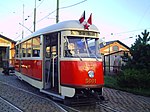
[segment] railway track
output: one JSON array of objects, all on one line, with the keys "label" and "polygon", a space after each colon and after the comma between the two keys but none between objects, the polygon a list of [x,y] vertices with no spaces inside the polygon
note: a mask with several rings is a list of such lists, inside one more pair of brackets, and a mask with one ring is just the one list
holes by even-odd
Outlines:
[{"label": "railway track", "polygon": [[106,112],[110,112],[108,111],[113,112],[123,112],[118,110],[117,110],[104,104],[98,104],[102,107],[103,107]]},{"label": "railway track", "polygon": [[12,112],[23,112],[21,109],[14,105],[12,103],[1,97],[0,98],[0,112],[7,112],[5,111]]},{"label": "railway track", "polygon": [[104,104],[100,104],[91,106],[90,105],[82,106],[70,106],[72,107],[63,104],[61,103],[57,103],[60,105],[64,108],[66,108],[67,112],[123,112],[118,110],[117,110]]},{"label": "railway track", "polygon": [[73,112],[123,112],[119,110],[117,110],[104,104],[98,103],[96,105],[92,105],[80,106],[75,106],[71,107],[74,108],[76,111]]},{"label": "railway track", "polygon": [[[35,96],[48,101],[53,101],[55,104],[56,105],[60,108],[65,112],[89,112],[87,111],[94,112],[100,112],[98,111],[105,112],[122,112],[120,111],[119,111],[107,106],[108,105],[103,104],[100,102],[98,102],[94,105],[81,105],[83,106],[79,105],[69,106],[65,105],[62,103],[56,101],[54,102],[55,101],[51,99],[44,94],[40,93],[39,90],[38,90],[26,83],[21,81],[16,78],[13,78],[14,82],[13,80],[14,83],[11,82],[11,85],[9,81],[7,82],[0,81],[0,83],[2,83],[8,86],[12,86],[10,87],[13,88],[20,90],[18,91],[24,91],[22,92],[27,93]],[[18,83],[15,83],[16,82]]]},{"label": "railway track", "polygon": [[[46,100],[52,102],[64,112],[68,112],[68,110],[72,112],[78,112],[78,110],[75,110],[75,109],[68,106],[66,106],[60,103],[57,103],[52,100],[44,94],[43,96],[42,94],[42,96],[31,92],[23,89],[21,88],[19,88],[13,85],[11,85],[7,83],[0,81],[0,83],[4,84],[8,86],[12,86],[11,87],[19,90],[32,95],[40,98],[41,99]],[[0,96],[0,101],[2,99],[4,102],[4,100],[12,107],[18,109],[19,111],[17,112],[23,112],[20,108],[20,111],[19,108],[11,103],[2,98]],[[11,112],[13,112],[12,110]]]},{"label": "railway track", "polygon": [[[105,112],[122,112],[117,110],[116,110],[101,103],[100,102],[96,103],[97,104],[93,106],[93,105],[88,106],[90,105],[78,106],[80,105],[74,106],[76,105],[72,106],[69,106],[65,105],[62,103],[55,101],[55,103],[54,101],[55,105],[59,106],[59,108],[60,108],[65,112],[86,112],[90,111],[90,112],[94,111],[93,112],[97,111],[98,112],[98,111]],[[4,84],[8,86],[11,86],[11,88],[14,88],[29,94],[31,94],[40,98],[48,101],[52,101],[52,99],[51,99],[44,94],[40,95],[39,96],[40,92],[38,93],[36,93],[38,92],[34,93],[28,90],[23,89],[14,85],[11,85],[5,82],[0,81],[0,83]],[[21,112],[23,111],[18,111]]]},{"label": "railway track", "polygon": [[[56,102],[64,111],[73,112],[81,111],[82,112],[125,112],[127,111],[134,112],[138,110],[139,112],[143,111],[145,112],[149,112],[150,110],[149,103],[150,105],[150,99],[147,97],[137,96],[129,93],[123,92],[117,90],[113,90],[109,88],[105,88],[104,94],[105,98],[107,98],[109,99],[103,102],[96,102],[96,105],[82,106],[81,105],[75,106],[67,106],[61,103],[62,104],[60,104]],[[31,102],[32,97],[28,98],[29,97],[25,95],[23,95],[27,93],[36,94],[32,96],[42,97],[47,99],[47,101],[50,101],[52,99],[49,99],[46,95],[39,92],[39,90],[33,87],[27,83],[23,81],[23,82],[19,80],[14,76],[9,76],[1,75],[0,73],[0,88],[1,88],[0,92],[0,96],[2,97],[9,102],[11,103],[9,99],[10,99],[10,96],[13,101],[15,97],[15,95],[14,97],[12,93],[14,93],[15,93],[15,89],[19,90],[21,92],[22,90],[23,97],[25,97]],[[12,92],[11,94],[10,92],[8,97],[6,94],[4,93],[8,92],[8,89],[6,89],[7,88],[12,89]],[[9,105],[7,103],[6,105],[1,103],[2,105],[0,108],[1,111],[2,109],[1,107]],[[14,105],[20,108],[21,107],[20,104],[16,105],[16,104]],[[5,85],[9,86],[10,87],[5,87]],[[2,93],[5,90],[5,91],[2,95]],[[39,98],[37,99],[41,99],[43,98]],[[6,96],[7,97],[4,97],[2,96]],[[24,105],[26,103],[25,101]],[[26,106],[27,107],[31,105]],[[44,107],[47,108],[47,107],[48,106]],[[45,111],[40,111],[43,112]],[[11,108],[10,106],[9,108]],[[3,110],[2,112],[4,112]],[[12,110],[11,112],[13,112]]]}]

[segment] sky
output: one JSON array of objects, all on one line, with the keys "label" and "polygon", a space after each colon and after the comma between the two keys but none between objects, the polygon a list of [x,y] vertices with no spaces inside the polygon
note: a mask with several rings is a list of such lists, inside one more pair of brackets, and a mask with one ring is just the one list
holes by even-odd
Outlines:
[{"label": "sky", "polygon": [[[83,13],[84,10],[85,12],[86,20],[88,19],[91,13],[92,13],[92,23],[97,26],[100,32],[100,38],[105,38],[105,41],[119,40],[125,44],[130,47],[136,41],[134,40],[138,37],[135,35],[138,35],[146,29],[150,32],[150,0],[59,0],[59,22],[65,21],[68,20],[79,20],[79,19]],[[24,35],[23,37],[30,35],[33,30],[34,10],[35,5],[35,1],[36,1],[36,30],[40,29],[45,27],[56,23],[56,8],[57,0],[0,0],[0,34],[5,36],[11,39],[16,41],[21,39],[22,37],[22,30],[24,31]]]}]

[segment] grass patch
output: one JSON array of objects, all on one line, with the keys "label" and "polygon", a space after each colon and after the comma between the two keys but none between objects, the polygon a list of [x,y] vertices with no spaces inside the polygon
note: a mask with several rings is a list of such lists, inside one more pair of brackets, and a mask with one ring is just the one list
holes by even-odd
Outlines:
[{"label": "grass patch", "polygon": [[136,88],[124,88],[126,87],[122,88],[117,84],[117,77],[119,76],[111,76],[105,75],[107,76],[104,76],[105,85],[103,86],[115,89],[117,89],[128,92],[140,95],[145,96],[146,96],[150,97],[150,89]]},{"label": "grass patch", "polygon": [[115,77],[116,76],[104,76],[105,86],[108,87],[113,87],[111,88],[117,87],[117,81]]}]

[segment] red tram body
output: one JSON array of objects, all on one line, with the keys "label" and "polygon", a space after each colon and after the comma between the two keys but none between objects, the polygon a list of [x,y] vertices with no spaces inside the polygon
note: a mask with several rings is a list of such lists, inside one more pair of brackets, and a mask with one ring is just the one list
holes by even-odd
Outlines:
[{"label": "red tram body", "polygon": [[[99,74],[103,74],[102,66],[102,62],[88,61],[62,61],[61,64],[61,84],[64,85],[74,87],[81,87],[79,88],[85,87],[83,88],[88,87],[102,87],[100,86],[104,83],[103,80],[103,75],[99,75]],[[93,70],[95,74],[94,78],[88,78],[90,77],[86,74],[91,70]],[[66,67],[62,67],[66,65],[67,65]],[[78,80],[75,80],[76,79]]]},{"label": "red tram body", "polygon": [[19,41],[16,45],[15,50],[16,48],[15,64],[14,66],[16,71],[15,73],[18,78],[27,82],[35,87],[40,89],[40,91],[53,96],[61,98],[61,99],[70,98],[81,96],[88,97],[89,94],[95,96],[95,94],[102,95],[102,88],[104,84],[103,69],[103,65],[101,57],[99,51],[99,31],[95,25],[91,25],[87,31],[84,27],[80,22],[75,20],[69,21],[64,21],[40,30],[35,32],[26,38]]}]

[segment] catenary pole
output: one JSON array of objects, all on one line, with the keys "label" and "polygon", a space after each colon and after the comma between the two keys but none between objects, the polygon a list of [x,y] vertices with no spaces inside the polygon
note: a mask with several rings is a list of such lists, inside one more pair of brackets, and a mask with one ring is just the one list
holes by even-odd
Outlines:
[{"label": "catenary pole", "polygon": [[59,0],[57,0],[57,4],[56,15],[56,23],[60,22],[59,21]]},{"label": "catenary pole", "polygon": [[35,4],[34,11],[34,23],[33,21],[34,27],[34,31],[35,33],[36,25],[36,0],[35,0]]}]

